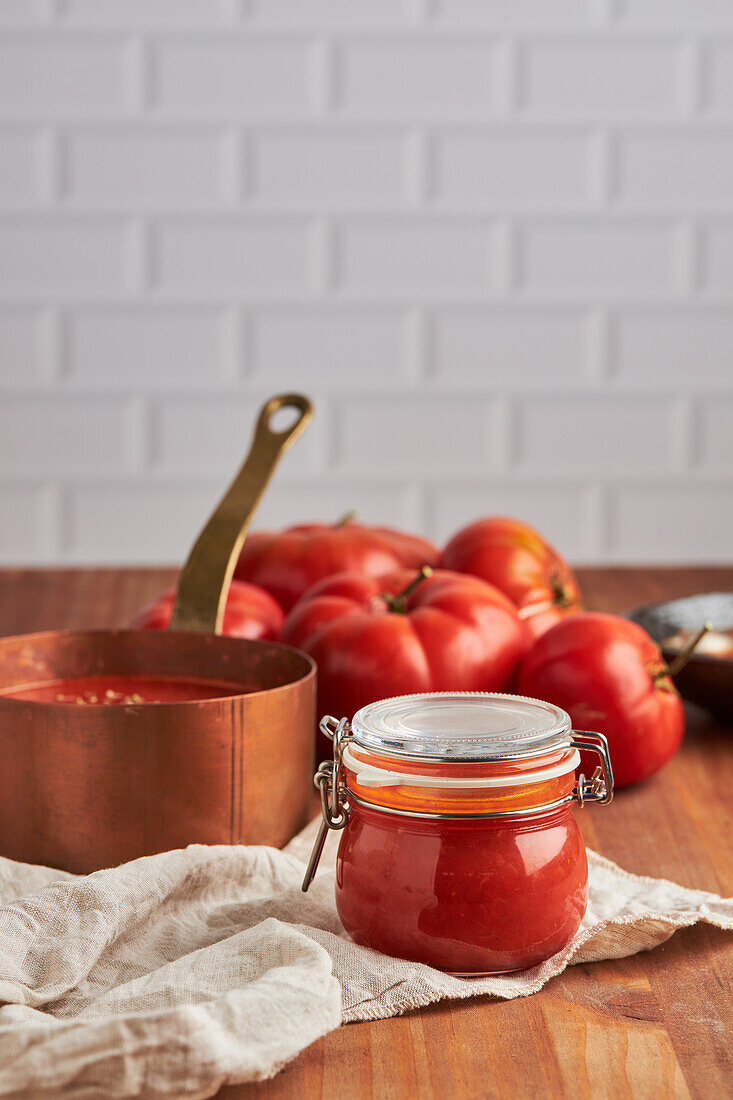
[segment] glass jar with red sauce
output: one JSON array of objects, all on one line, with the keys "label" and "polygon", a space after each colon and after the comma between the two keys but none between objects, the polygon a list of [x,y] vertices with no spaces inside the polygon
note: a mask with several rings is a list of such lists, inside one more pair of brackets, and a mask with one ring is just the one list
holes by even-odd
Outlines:
[{"label": "glass jar with red sauce", "polygon": [[[334,742],[333,760],[322,763],[315,780],[322,797],[323,820],[303,887],[311,882],[329,828],[342,830],[336,869],[336,905],[344,928],[356,943],[458,975],[499,974],[537,965],[565,947],[579,927],[587,906],[587,862],[584,844],[572,808],[586,801],[611,802],[613,781],[606,740],[599,734],[573,732],[568,714],[549,703],[517,696],[486,693],[432,693],[384,699],[362,708],[350,721],[324,717],[320,727]],[[601,762],[591,779],[576,775],[581,749],[598,752]]]}]

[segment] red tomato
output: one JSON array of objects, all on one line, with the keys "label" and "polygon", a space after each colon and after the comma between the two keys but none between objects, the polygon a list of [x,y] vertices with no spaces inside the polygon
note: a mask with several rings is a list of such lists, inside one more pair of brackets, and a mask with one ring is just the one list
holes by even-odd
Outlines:
[{"label": "red tomato", "polygon": [[520,610],[520,616],[525,619],[531,636],[537,638],[557,622],[581,609],[581,596],[578,584],[569,566],[557,551],[552,548],[534,528],[518,520],[504,517],[490,517],[475,522],[457,532],[444,547],[439,563],[441,567],[475,575],[489,582],[505,593]]},{"label": "red tomato", "polygon": [[256,532],[246,538],[235,574],[240,579],[247,580],[264,588],[288,611],[305,591],[317,582],[342,571],[352,571],[370,575],[377,575],[403,568],[418,568],[425,564],[434,565],[438,555],[437,549],[425,539],[384,528],[371,527],[347,520],[333,526],[321,524],[296,525],[281,532]]},{"label": "red tomato", "polygon": [[446,690],[506,690],[511,686],[517,665],[528,645],[526,630],[511,602],[499,591],[479,579],[442,570],[425,577],[404,570],[377,577],[346,572],[315,585],[288,614],[281,639],[308,652],[318,663],[318,713],[350,718],[359,708],[373,700],[400,694]]},{"label": "red tomato", "polygon": [[[518,679],[518,692],[559,705],[569,713],[576,729],[603,733],[608,739],[616,786],[622,787],[650,776],[664,765],[678,749],[684,733],[684,713],[682,704],[657,645],[639,625],[614,615],[599,613],[580,613],[557,624],[534,643],[521,666]],[[589,754],[582,764],[586,775],[596,767],[597,761]]]},{"label": "red tomato", "polygon": [[[231,581],[223,622],[223,634],[248,639],[279,640],[284,619],[283,610],[271,595],[262,589],[244,582]],[[164,592],[151,603],[141,610],[130,625],[130,629],[163,630],[167,628],[171,620],[176,592],[175,587]]]}]

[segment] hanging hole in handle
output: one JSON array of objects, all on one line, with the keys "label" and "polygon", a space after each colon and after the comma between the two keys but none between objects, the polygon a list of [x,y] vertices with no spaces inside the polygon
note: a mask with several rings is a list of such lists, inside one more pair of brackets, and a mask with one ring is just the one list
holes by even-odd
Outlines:
[{"label": "hanging hole in handle", "polygon": [[285,439],[290,436],[312,416],[312,406],[309,400],[300,394],[288,394],[274,397],[268,402],[262,412],[261,419],[261,424],[269,434],[280,439]]},{"label": "hanging hole in handle", "polygon": [[273,412],[270,417],[268,426],[273,434],[286,434],[293,428],[300,418],[302,414],[301,410],[288,405],[280,407]]}]

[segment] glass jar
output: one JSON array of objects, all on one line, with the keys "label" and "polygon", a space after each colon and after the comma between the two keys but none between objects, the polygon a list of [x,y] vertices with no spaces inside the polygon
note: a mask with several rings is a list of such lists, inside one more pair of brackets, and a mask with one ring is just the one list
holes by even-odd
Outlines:
[{"label": "glass jar", "polygon": [[[336,869],[336,906],[345,929],[356,943],[458,975],[498,974],[534,966],[561,950],[577,931],[587,905],[587,864],[584,844],[572,810],[575,801],[611,802],[613,779],[606,741],[601,735],[573,732],[568,714],[552,704],[517,696],[487,693],[434,693],[387,698],[362,708],[350,721],[324,717],[320,728],[333,742],[333,760],[322,763],[314,779],[321,792],[323,819],[302,889],[311,882],[329,828],[342,830]],[[582,749],[597,752],[602,760],[591,779],[575,775]]]}]

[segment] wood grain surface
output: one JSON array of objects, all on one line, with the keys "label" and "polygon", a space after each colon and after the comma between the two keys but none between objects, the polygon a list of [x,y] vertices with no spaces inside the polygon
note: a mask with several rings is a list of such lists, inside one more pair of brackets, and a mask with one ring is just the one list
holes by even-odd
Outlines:
[{"label": "wood grain surface", "polygon": [[[522,1097],[703,1098],[733,1097],[733,937],[700,924],[677,934],[655,950],[622,960],[571,967],[534,996],[509,1002],[480,999],[459,1003],[446,1002],[400,1018],[345,1026],[314,1044],[269,1083],[222,1088],[220,1100],[291,1098],[296,1100],[377,1098],[381,1100]],[[733,728],[720,726],[701,710],[689,708],[687,737],[680,753],[665,770],[640,787],[619,793],[610,808],[587,806],[578,816],[587,844],[633,872],[671,878],[687,886],[733,895]],[[171,570],[64,570],[0,570],[0,634],[19,633],[47,628],[120,626],[175,576]],[[733,568],[596,568],[578,571],[589,607],[617,612],[649,601],[708,591],[733,589]]]}]

